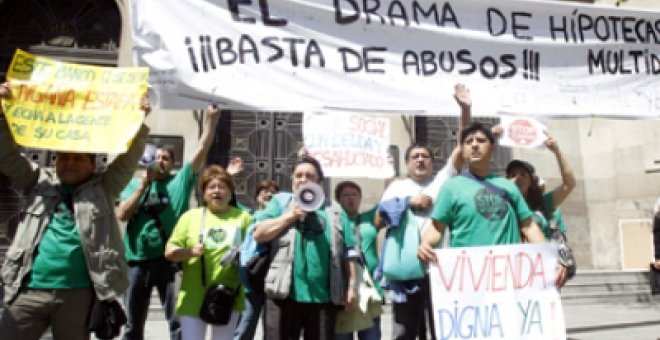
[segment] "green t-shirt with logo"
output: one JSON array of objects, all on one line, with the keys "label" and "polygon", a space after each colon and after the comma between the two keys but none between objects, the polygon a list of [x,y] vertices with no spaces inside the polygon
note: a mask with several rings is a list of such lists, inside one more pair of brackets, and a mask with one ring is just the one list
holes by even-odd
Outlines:
[{"label": "green t-shirt with logo", "polygon": [[[375,271],[379,262],[377,245],[378,237],[378,230],[374,224],[374,218],[377,211],[377,205],[371,209],[358,215],[357,220],[350,220],[347,214],[342,211],[342,218],[349,219],[350,226],[355,226],[359,234],[360,248],[365,260],[367,269],[373,280]],[[374,280],[375,286],[382,298],[384,294],[379,281]],[[355,236],[355,228],[353,233]]]},{"label": "green t-shirt with logo", "polygon": [[91,282],[78,228],[76,225],[72,210],[72,198],[74,187],[63,185],[60,190],[61,200],[57,204],[45,229],[41,240],[38,245],[33,264],[31,274],[26,285],[31,288],[52,289],[59,289],[91,287]]},{"label": "green t-shirt with logo", "polygon": [[490,173],[485,179],[508,193],[512,201],[511,205],[502,197],[475,180],[462,176],[453,177],[443,185],[434,206],[431,216],[434,220],[440,221],[451,230],[451,247],[482,246],[520,243],[521,239],[518,221],[528,219],[532,214],[515,184],[503,177]]},{"label": "green t-shirt with logo", "polygon": [[[331,301],[330,288],[331,235],[331,219],[325,208],[321,208],[313,213],[308,213],[304,221],[295,224],[296,229],[294,246],[293,275],[293,284],[290,291],[289,297],[295,301],[306,303],[325,303]],[[278,218],[283,212],[277,199],[271,199],[259,216],[259,220]],[[353,247],[355,243],[350,224],[344,219],[341,223],[342,232],[344,239],[344,245],[345,249]]]},{"label": "green t-shirt with logo", "polygon": [[[216,215],[207,210],[206,215],[203,239],[205,249],[204,256],[207,286],[220,283],[232,289],[237,288],[240,282],[238,272],[238,267],[234,265],[221,265],[221,259],[234,247],[238,248],[252,220],[250,214],[238,208],[230,206],[227,213]],[[193,257],[183,262],[182,280],[176,307],[176,315],[182,315],[198,317],[206,288],[202,286],[202,274],[200,257]],[[174,229],[168,243],[184,248],[191,248],[200,243],[201,222],[203,207],[190,210],[182,215]],[[241,288],[234,303],[233,310],[240,311],[244,309],[244,292]]]},{"label": "green t-shirt with logo", "polygon": [[[164,247],[161,235],[150,212],[156,212],[168,238],[171,233],[178,219],[188,208],[189,197],[194,187],[196,178],[188,161],[175,175],[159,181],[152,181],[140,199],[140,203],[134,214],[128,222],[124,239],[126,251],[126,257],[128,261],[138,261],[162,257],[164,253]],[[134,177],[120,195],[120,200],[125,200],[137,190],[141,179]]]}]

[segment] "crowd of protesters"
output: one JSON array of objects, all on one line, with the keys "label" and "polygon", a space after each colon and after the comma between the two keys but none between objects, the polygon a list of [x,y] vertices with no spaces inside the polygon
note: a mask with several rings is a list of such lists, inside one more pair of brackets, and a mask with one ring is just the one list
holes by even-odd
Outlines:
[{"label": "crowd of protesters", "polygon": [[[205,164],[221,112],[215,104],[208,107],[198,144],[189,161],[174,173],[175,153],[166,147],[156,147],[154,165],[137,170],[149,129],[143,124],[126,153],[115,158],[103,173],[95,173],[95,154],[56,152],[54,170],[29,162],[12,139],[4,114],[0,116],[0,172],[10,178],[14,186],[23,190],[27,203],[2,270],[5,306],[0,319],[0,335],[9,339],[39,339],[49,327],[55,339],[90,339],[89,315],[99,301],[127,315],[122,335],[125,340],[142,339],[152,293],[155,287],[167,317],[171,339],[203,339],[210,328],[212,339],[252,339],[261,317],[264,337],[270,340],[305,338],[311,340],[349,339],[372,340],[381,338],[380,305],[389,299],[393,307],[392,338],[397,339],[435,338],[425,263],[435,260],[436,248],[548,242],[551,222],[566,230],[558,208],[575,186],[575,179],[555,140],[549,136],[545,145],[557,158],[563,181],[561,185],[545,194],[534,166],[520,159],[509,163],[505,177],[495,175],[489,166],[498,140],[491,127],[470,120],[471,99],[468,88],[458,83],[454,94],[462,115],[458,143],[443,168],[434,173],[431,147],[414,143],[404,152],[408,177],[391,181],[378,204],[361,212],[362,188],[356,181],[341,181],[334,190],[335,203],[310,209],[301,203],[300,192],[311,186],[321,187],[326,180],[318,160],[303,154],[293,166],[289,191],[281,192],[277,181],[263,180],[257,188],[253,210],[237,203],[233,176],[244,169],[233,160],[227,168]],[[383,273],[378,234],[384,230],[416,233],[420,241],[409,266],[422,268],[407,278]],[[252,285],[240,269],[238,249],[246,249],[245,242],[254,242],[267,260],[262,285]],[[228,294],[227,319],[218,323],[199,313],[206,306],[210,286]],[[198,208],[189,208],[190,195],[196,185],[203,197]],[[566,270],[558,266],[556,283],[559,288],[566,282]],[[366,310],[358,306],[359,294],[372,294]],[[7,83],[0,85],[0,99],[12,98]],[[141,104],[146,116],[151,111],[147,98]],[[117,220],[127,223],[123,237]]]}]

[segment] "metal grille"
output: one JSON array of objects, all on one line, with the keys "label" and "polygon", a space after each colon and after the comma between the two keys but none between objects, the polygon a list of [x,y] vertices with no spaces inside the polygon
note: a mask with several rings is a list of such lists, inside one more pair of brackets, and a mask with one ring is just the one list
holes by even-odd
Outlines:
[{"label": "metal grille", "polygon": [[255,207],[255,190],[259,182],[265,179],[271,179],[276,181],[282,190],[288,190],[291,186],[291,178],[292,168],[297,158],[297,152],[302,145],[302,114],[295,112],[230,111],[222,113],[213,147],[210,151],[208,162],[222,165],[226,165],[229,159],[235,157],[241,157],[244,162],[244,171],[234,178],[236,195],[239,202],[250,207]]},{"label": "metal grille", "polygon": [[[434,169],[439,170],[445,165],[447,160],[450,156],[457,142],[457,134],[459,126],[459,117],[437,117],[421,116],[415,118],[415,137],[417,142],[429,145],[434,155]],[[511,159],[511,151],[507,148],[497,148],[495,153],[491,161],[491,170],[499,174],[503,174],[507,164]],[[480,118],[473,119],[491,126],[499,123],[498,118]]]}]

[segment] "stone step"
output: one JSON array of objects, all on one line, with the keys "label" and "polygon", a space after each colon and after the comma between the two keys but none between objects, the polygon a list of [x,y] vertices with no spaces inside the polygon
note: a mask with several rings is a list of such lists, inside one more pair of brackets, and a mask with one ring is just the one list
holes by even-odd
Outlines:
[{"label": "stone step", "polygon": [[574,278],[569,281],[568,285],[574,284],[595,283],[599,284],[612,283],[648,282],[648,270],[644,271],[640,270],[638,271],[578,271]]},{"label": "stone step", "polygon": [[618,292],[645,291],[649,291],[649,286],[648,282],[633,282],[611,283],[599,283],[596,282],[592,283],[582,283],[566,285],[566,286],[562,288],[562,296],[566,293],[570,294],[599,293],[604,293],[609,292],[613,293]]},{"label": "stone step", "polygon": [[616,303],[636,303],[647,304],[659,302],[660,298],[655,297],[650,294],[649,277],[648,271],[583,271],[577,273],[575,277],[562,289],[561,294],[563,303],[568,304],[588,304],[595,303],[599,304]]},{"label": "stone step", "polygon": [[660,297],[652,296],[649,291],[629,291],[627,292],[604,292],[596,293],[566,294],[562,293],[561,296],[563,304],[571,304],[575,305],[586,304],[629,304],[654,305],[660,303]]}]

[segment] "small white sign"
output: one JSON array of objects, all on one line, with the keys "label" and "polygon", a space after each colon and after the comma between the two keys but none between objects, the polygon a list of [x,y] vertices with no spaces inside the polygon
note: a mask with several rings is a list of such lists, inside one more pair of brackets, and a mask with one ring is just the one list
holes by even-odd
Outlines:
[{"label": "small white sign", "polygon": [[347,114],[305,113],[303,127],[304,144],[310,155],[318,160],[327,176],[382,178],[391,178],[394,174],[392,166],[388,161],[388,149],[390,142],[390,123],[388,118],[369,115],[351,113]]},{"label": "small white sign", "polygon": [[525,148],[543,148],[544,142],[547,138],[544,132],[547,128],[545,124],[536,119],[530,117],[512,116],[501,116],[500,124],[503,129],[503,133],[498,145],[503,146]]}]

